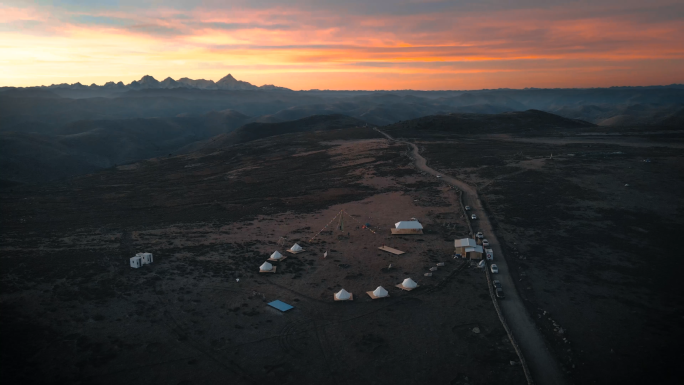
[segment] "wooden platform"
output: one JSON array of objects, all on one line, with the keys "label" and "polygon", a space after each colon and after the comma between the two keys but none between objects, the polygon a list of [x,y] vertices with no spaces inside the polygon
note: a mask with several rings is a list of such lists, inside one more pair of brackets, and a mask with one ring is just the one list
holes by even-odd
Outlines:
[{"label": "wooden platform", "polygon": [[273,266],[272,270],[268,271],[261,271],[261,270],[258,272],[263,273],[275,273],[277,268],[276,266]]},{"label": "wooden platform", "polygon": [[284,260],[288,257],[287,256],[283,256],[283,257],[279,259],[274,259],[270,258],[266,261],[274,261],[276,262]]},{"label": "wooden platform", "polygon": [[423,234],[423,233],[422,229],[400,229],[392,228],[391,231],[392,235],[410,235]]},{"label": "wooden platform", "polygon": [[380,250],[388,252],[396,255],[400,255],[406,253],[400,250],[385,246],[381,246],[383,247],[379,247]]},{"label": "wooden platform", "polygon": [[353,295],[354,294],[350,293],[350,298],[346,300],[341,300],[336,298],[335,295],[334,293],[333,295],[334,301],[353,301]]},{"label": "wooden platform", "polygon": [[300,251],[293,251],[289,249],[288,249],[285,251],[293,254],[297,254],[307,251],[303,249]]},{"label": "wooden platform", "polygon": [[366,292],[371,298],[375,300],[376,299],[380,299],[390,297],[389,293],[386,297],[378,297],[373,294],[373,291],[369,291],[367,292]]}]

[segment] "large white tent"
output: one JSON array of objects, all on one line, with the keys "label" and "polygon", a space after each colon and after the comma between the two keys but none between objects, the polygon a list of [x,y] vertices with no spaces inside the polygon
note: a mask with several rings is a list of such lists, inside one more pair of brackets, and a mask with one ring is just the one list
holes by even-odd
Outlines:
[{"label": "large white tent", "polygon": [[422,230],[423,226],[417,221],[402,221],[395,223],[395,228],[398,229],[405,229]]},{"label": "large white tent", "polygon": [[350,300],[351,298],[351,293],[347,292],[343,287],[341,290],[334,295],[335,299],[339,301]]},{"label": "large white tent", "polygon": [[290,251],[297,252],[301,251],[303,250],[301,246],[299,246],[296,242],[290,249]]}]

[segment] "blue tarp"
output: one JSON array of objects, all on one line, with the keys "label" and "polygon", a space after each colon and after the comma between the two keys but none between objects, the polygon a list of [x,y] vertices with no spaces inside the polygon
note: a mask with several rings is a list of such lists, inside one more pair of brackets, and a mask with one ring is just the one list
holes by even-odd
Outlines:
[{"label": "blue tarp", "polygon": [[293,308],[294,307],[290,305],[283,302],[279,300],[275,300],[267,304],[270,306],[279,310],[283,312],[287,311]]}]

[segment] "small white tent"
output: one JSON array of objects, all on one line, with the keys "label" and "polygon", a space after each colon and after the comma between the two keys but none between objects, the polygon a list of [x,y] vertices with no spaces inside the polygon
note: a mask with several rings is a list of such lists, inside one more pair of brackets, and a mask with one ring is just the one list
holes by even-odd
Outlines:
[{"label": "small white tent", "polygon": [[130,266],[133,268],[139,268],[143,265],[142,260],[143,259],[139,256],[137,255],[131,258],[130,259]]},{"label": "small white tent", "polygon": [[388,296],[388,291],[381,286],[378,286],[373,293],[374,296],[380,298]]},{"label": "small white tent", "polygon": [[408,289],[413,289],[417,287],[418,286],[417,283],[410,278],[406,278],[402,283],[401,285],[405,288]]},{"label": "small white tent", "polygon": [[351,296],[351,294],[344,289],[342,288],[339,292],[335,294],[335,299],[339,301],[350,300]]},{"label": "small white tent", "polygon": [[301,246],[299,246],[296,242],[290,249],[290,251],[297,252],[301,251],[303,250]]},{"label": "small white tent", "polygon": [[273,265],[268,262],[264,262],[259,268],[261,272],[269,272],[273,270]]},{"label": "small white tent", "polygon": [[270,257],[271,260],[279,260],[283,258],[283,255],[276,250]]},{"label": "small white tent", "polygon": [[417,221],[402,221],[395,223],[395,228],[398,229],[405,229],[422,230],[423,226]]}]

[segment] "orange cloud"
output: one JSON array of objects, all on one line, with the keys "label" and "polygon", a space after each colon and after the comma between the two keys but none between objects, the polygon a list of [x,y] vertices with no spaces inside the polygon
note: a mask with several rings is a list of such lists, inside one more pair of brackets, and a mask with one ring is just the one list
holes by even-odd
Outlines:
[{"label": "orange cloud", "polygon": [[144,75],[219,79],[228,72],[256,84],[272,83],[296,89],[320,88],[337,89],[458,89],[512,87],[572,87],[661,84],[684,81],[680,68],[684,68],[684,12],[674,17],[684,6],[663,2],[664,11],[657,12],[632,3],[601,3],[587,13],[563,6],[504,10],[471,8],[419,13],[348,13],[322,9],[313,11],[295,7],[212,9],[193,8],[189,10],[166,8],[74,10],[10,7],[1,8],[0,33],[0,85],[25,86],[63,82],[102,83],[109,80],[129,82]]}]

